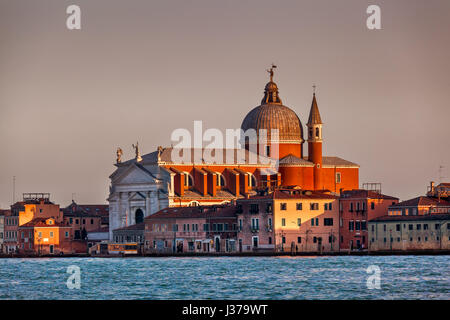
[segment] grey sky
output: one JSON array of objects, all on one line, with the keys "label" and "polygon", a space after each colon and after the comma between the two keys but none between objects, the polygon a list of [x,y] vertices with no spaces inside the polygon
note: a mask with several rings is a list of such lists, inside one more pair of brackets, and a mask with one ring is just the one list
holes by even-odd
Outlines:
[{"label": "grey sky", "polygon": [[[177,128],[192,128],[194,120],[203,120],[205,128],[238,128],[247,112],[260,103],[267,78],[265,70],[273,61],[278,65],[275,76],[283,103],[297,112],[304,125],[307,121],[313,83],[317,83],[317,98],[324,126],[324,153],[341,157],[360,164],[360,182],[382,182],[383,192],[405,199],[424,193],[430,180],[438,181],[438,166],[443,165],[442,175],[450,179],[449,143],[450,93],[450,0],[396,1],[331,0],[325,1],[212,0],[108,1],[43,1],[0,0],[0,208],[8,207],[12,200],[12,175],[17,177],[16,199],[23,192],[50,192],[57,203],[67,206],[73,192],[79,203],[105,203],[117,147],[121,146],[127,159],[133,155],[131,144],[138,140],[143,153],[154,151],[158,145],[170,145],[170,133]],[[66,6],[77,3],[82,9],[82,31],[66,30]],[[382,30],[371,31],[366,28],[366,9],[369,4],[379,4],[382,11]]]}]

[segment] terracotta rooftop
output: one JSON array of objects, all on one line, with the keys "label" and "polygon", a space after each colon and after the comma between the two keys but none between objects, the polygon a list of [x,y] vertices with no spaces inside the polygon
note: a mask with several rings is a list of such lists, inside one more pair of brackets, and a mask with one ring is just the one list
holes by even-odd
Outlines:
[{"label": "terracotta rooftop", "polygon": [[70,205],[63,209],[62,210],[65,216],[89,217],[105,216],[109,216],[109,205],[88,205],[78,204],[74,202],[73,201]]},{"label": "terracotta rooftop", "polygon": [[132,225],[121,228],[116,229],[113,231],[122,231],[139,230],[144,230],[145,228],[145,223],[143,222],[141,223]]},{"label": "terracotta rooftop", "polygon": [[87,232],[89,233],[93,233],[106,232],[104,233],[109,232],[109,227],[107,226],[108,227],[103,227],[95,230],[89,231]]},{"label": "terracotta rooftop", "polygon": [[52,224],[50,225],[46,223],[46,219],[47,220],[51,218],[36,218],[22,225],[18,227],[20,228],[37,227],[70,227],[56,221]]},{"label": "terracotta rooftop", "polygon": [[424,196],[421,196],[401,202],[390,207],[404,207],[429,206],[450,206],[450,202],[447,201],[442,199],[439,202],[438,198]]},{"label": "terracotta rooftop", "polygon": [[396,200],[400,200],[398,198],[391,196],[368,190],[360,189],[354,189],[352,190],[346,190],[341,193],[341,199],[365,198],[376,199]]},{"label": "terracotta rooftop", "polygon": [[238,201],[245,201],[259,199],[338,199],[339,197],[334,195],[330,193],[326,190],[322,191],[308,191],[304,190],[286,189],[276,190],[271,193],[264,195],[258,195],[252,196],[247,199],[241,199]]},{"label": "terracotta rooftop", "polygon": [[231,205],[223,205],[219,206],[207,206],[185,207],[174,207],[168,208],[161,210],[156,213],[145,218],[147,220],[166,218],[216,218],[235,217],[236,213],[236,207]]}]

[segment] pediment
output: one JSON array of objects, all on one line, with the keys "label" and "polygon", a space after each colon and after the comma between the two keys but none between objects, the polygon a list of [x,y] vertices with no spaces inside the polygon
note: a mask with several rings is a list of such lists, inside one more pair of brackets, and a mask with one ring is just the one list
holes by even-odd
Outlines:
[{"label": "pediment", "polygon": [[151,172],[147,170],[143,167],[132,163],[123,172],[118,175],[114,177],[112,183],[115,184],[133,184],[148,183],[152,184],[154,183],[158,183],[159,181]]}]

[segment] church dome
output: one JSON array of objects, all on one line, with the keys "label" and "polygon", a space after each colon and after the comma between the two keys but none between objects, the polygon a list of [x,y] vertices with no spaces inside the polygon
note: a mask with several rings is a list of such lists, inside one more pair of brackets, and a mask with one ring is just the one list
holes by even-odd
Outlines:
[{"label": "church dome", "polygon": [[249,129],[255,129],[258,136],[259,136],[259,129],[267,129],[268,140],[270,137],[271,129],[279,129],[279,142],[290,142],[303,143],[303,128],[300,119],[294,111],[282,104],[281,99],[278,94],[278,87],[272,80],[273,72],[271,68],[271,77],[270,82],[266,84],[264,97],[261,102],[261,105],[256,107],[247,114],[242,123],[241,128],[244,132]]}]

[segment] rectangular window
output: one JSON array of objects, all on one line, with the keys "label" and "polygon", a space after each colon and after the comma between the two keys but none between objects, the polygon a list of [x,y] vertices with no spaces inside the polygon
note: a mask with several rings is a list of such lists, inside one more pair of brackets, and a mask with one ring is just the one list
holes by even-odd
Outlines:
[{"label": "rectangular window", "polygon": [[285,226],[286,225],[286,221],[285,218],[282,218],[282,226]]},{"label": "rectangular window", "polygon": [[417,224],[416,227],[417,230],[421,230],[421,224]]},{"label": "rectangular window", "polygon": [[[203,224],[203,231],[209,231],[209,224]],[[243,221],[241,220],[240,220],[241,222]]]},{"label": "rectangular window", "polygon": [[375,203],[373,202],[371,202],[371,208],[373,211],[375,207]]},{"label": "rectangular window", "polygon": [[349,212],[353,212],[353,202],[350,202],[350,207]]},{"label": "rectangular window", "polygon": [[423,227],[424,230],[428,230],[428,224],[424,224]]},{"label": "rectangular window", "polygon": [[302,203],[297,203],[296,206],[296,210],[302,210]]},{"label": "rectangular window", "polygon": [[365,221],[361,221],[361,230],[367,230],[367,222]]},{"label": "rectangular window", "polygon": [[396,224],[396,231],[400,231],[401,225],[400,224]]},{"label": "rectangular window", "polygon": [[324,226],[333,226],[333,218],[324,218]]},{"label": "rectangular window", "polygon": [[259,205],[257,204],[250,204],[250,212],[251,214],[255,214],[259,213]]},{"label": "rectangular window", "polygon": [[50,237],[53,237],[53,232],[50,232]]},{"label": "rectangular window", "polygon": [[301,237],[298,237],[297,240],[298,243],[301,243]]},{"label": "rectangular window", "polygon": [[287,210],[287,204],[285,203],[280,203],[280,210]]},{"label": "rectangular window", "polygon": [[336,183],[341,183],[341,173],[340,172],[336,172]]},{"label": "rectangular window", "polygon": [[440,228],[440,224],[435,224],[435,230],[439,230]]},{"label": "rectangular window", "polygon": [[319,218],[316,218],[315,221],[315,226],[319,226]]},{"label": "rectangular window", "polygon": [[300,226],[301,226],[301,218],[298,218],[297,221],[297,225]]},{"label": "rectangular window", "polygon": [[409,224],[408,228],[409,226],[409,230],[413,230],[413,224]]},{"label": "rectangular window", "polygon": [[65,237],[68,238],[69,237],[69,233],[67,230],[65,233]]},{"label": "rectangular window", "polygon": [[310,203],[310,210],[318,210],[319,208],[319,204],[317,203]]},{"label": "rectangular window", "polygon": [[349,231],[353,231],[354,229],[354,221],[349,221]]},{"label": "rectangular window", "polygon": [[251,229],[254,230],[259,230],[259,219],[257,218],[252,218],[251,221]]}]

